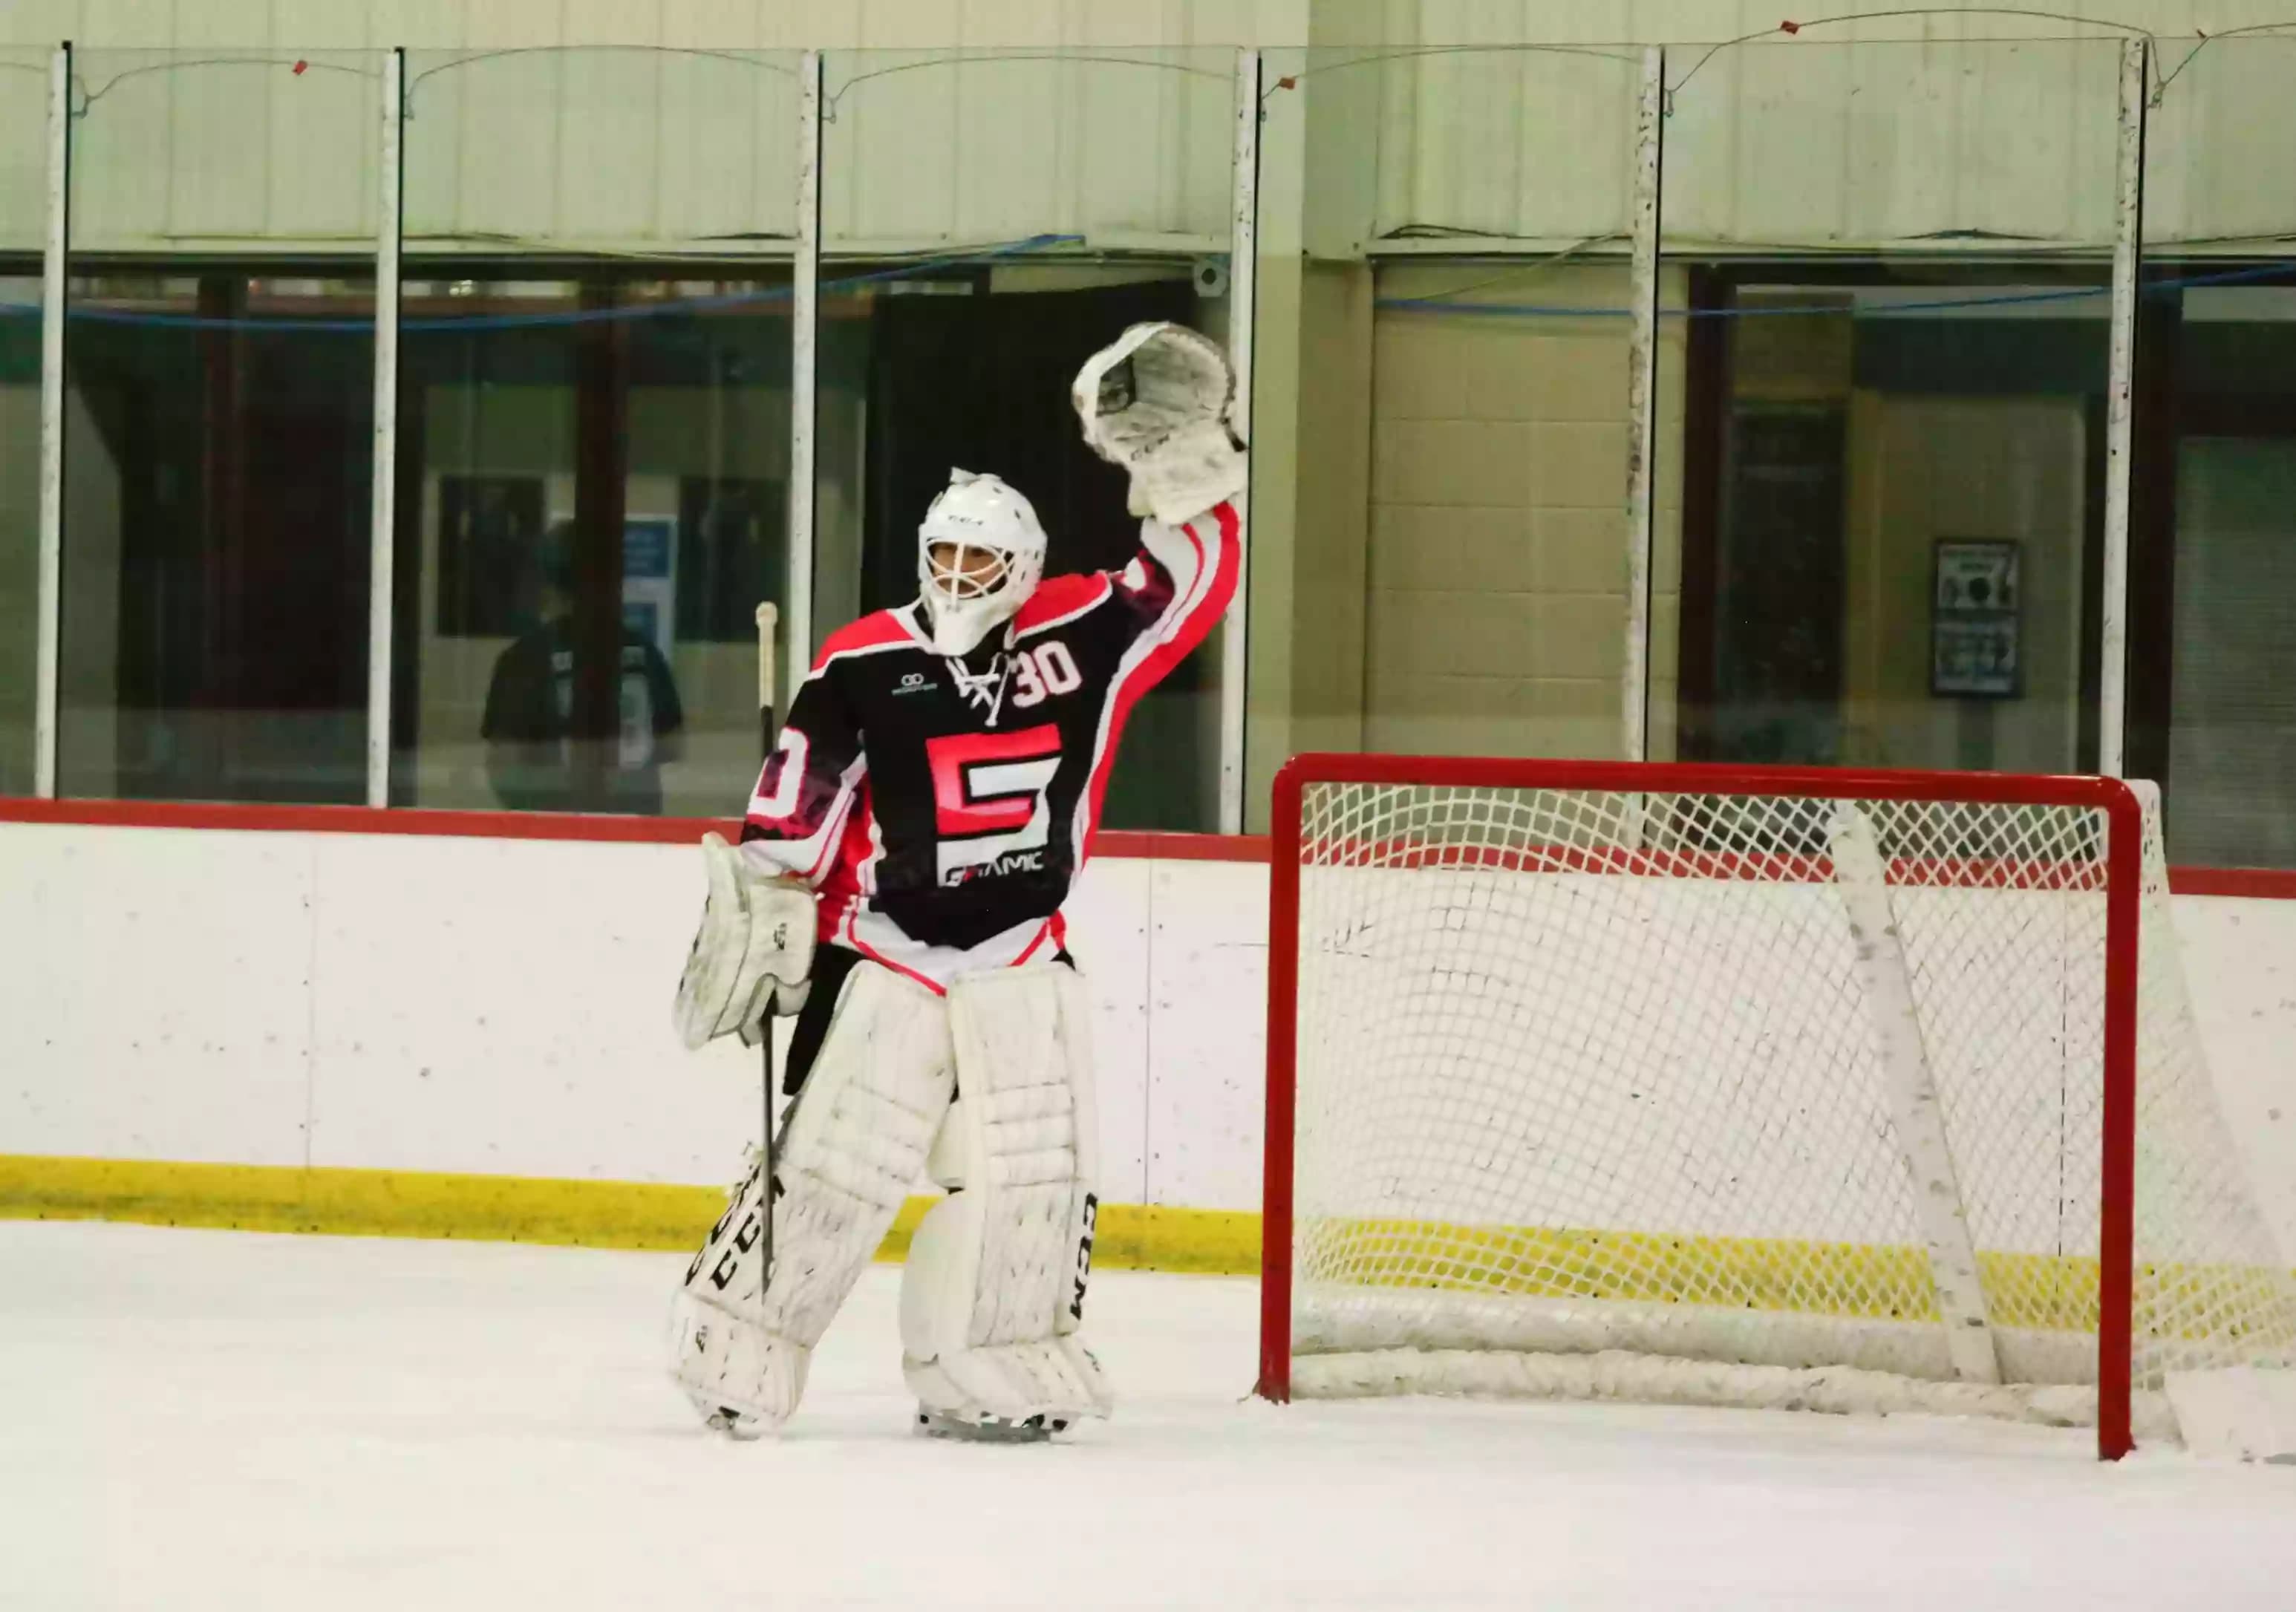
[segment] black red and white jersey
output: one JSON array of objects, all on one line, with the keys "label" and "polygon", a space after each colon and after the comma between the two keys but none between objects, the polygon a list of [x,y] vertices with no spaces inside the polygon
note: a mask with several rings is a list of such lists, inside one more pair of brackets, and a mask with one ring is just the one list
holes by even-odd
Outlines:
[{"label": "black red and white jersey", "polygon": [[819,892],[819,935],[939,989],[956,976],[1048,956],[1064,938],[1060,909],[1087,853],[1123,724],[1141,697],[1201,642],[1234,596],[1239,569],[1239,518],[1226,503],[1182,528],[1144,521],[1141,550],[1123,570],[1046,578],[1013,619],[962,659],[935,651],[921,601],[869,615],[832,635],[793,700],[775,752],[766,763],[745,818],[743,851],[770,871],[800,874]]}]

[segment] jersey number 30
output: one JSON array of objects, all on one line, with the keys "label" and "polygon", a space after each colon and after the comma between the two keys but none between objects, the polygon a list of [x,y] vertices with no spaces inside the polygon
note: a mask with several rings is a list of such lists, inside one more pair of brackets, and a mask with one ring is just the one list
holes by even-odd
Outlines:
[{"label": "jersey number 30", "polygon": [[1013,700],[1016,708],[1026,708],[1040,703],[1048,696],[1071,693],[1082,684],[1082,675],[1067,646],[1054,640],[1018,654],[1013,663],[1016,686]]},{"label": "jersey number 30", "polygon": [[1046,793],[1060,765],[1061,737],[1057,725],[1048,724],[1024,730],[945,735],[928,740],[926,749],[935,793],[938,881],[946,887],[984,874],[1041,871],[1050,832],[1050,811]]}]

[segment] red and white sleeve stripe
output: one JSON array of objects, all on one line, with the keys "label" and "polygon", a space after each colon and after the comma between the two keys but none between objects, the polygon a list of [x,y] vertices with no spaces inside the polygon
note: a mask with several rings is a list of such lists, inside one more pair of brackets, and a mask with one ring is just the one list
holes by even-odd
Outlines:
[{"label": "red and white sleeve stripe", "polygon": [[1073,831],[1079,867],[1087,856],[1116,750],[1126,720],[1141,698],[1202,642],[1234,598],[1240,569],[1241,518],[1233,504],[1225,502],[1180,528],[1144,520],[1142,529],[1144,552],[1118,577],[1117,587],[1140,597],[1161,581],[1152,574],[1149,561],[1170,577],[1170,595],[1124,654],[1108,691],[1097,729],[1090,779],[1078,801]]}]

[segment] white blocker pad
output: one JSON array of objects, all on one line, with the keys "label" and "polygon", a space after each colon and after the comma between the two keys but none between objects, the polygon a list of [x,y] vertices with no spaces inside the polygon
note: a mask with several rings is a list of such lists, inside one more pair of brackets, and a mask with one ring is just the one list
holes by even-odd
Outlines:
[{"label": "white blocker pad", "polygon": [[816,898],[800,880],[762,872],[721,836],[711,831],[702,840],[708,892],[704,912],[677,987],[673,1018],[682,1041],[692,1050],[718,1036],[737,1031],[746,1044],[758,1043],[769,1007],[794,1015],[805,1002],[815,944]]},{"label": "white blocker pad", "polygon": [[1079,1338],[1096,1206],[1097,1123],[1083,984],[1067,965],[1046,964],[966,978],[950,986],[949,1016],[960,1094],[931,1158],[935,1179],[957,1190],[927,1214],[913,1238],[902,1283],[901,1320],[905,1374],[928,1420],[979,1424],[1108,1415],[1113,1400],[1104,1376]]},{"label": "white blocker pad", "polygon": [[759,1190],[754,1172],[693,1264],[673,1306],[674,1376],[705,1416],[723,1407],[741,1413],[743,1432],[775,1428],[793,1411],[803,1391],[810,1353],[877,1249],[921,1170],[954,1094],[955,1068],[943,1002],[926,988],[873,963],[861,963],[849,972],[818,1056],[782,1130],[778,1149],[773,1270],[760,1306]]}]

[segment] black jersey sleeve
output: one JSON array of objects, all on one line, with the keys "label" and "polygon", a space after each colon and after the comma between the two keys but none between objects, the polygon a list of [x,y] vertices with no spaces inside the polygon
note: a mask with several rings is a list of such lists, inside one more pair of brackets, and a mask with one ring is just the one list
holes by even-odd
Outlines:
[{"label": "black jersey sleeve", "polygon": [[[799,875],[817,890],[833,869],[839,840],[868,773],[864,737],[840,670],[852,659],[888,642],[886,614],[881,611],[832,634],[794,699],[774,754],[766,760],[747,809],[742,833],[744,852],[773,871]],[[894,626],[898,640],[906,640],[906,632]]]}]

